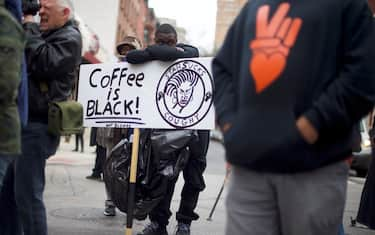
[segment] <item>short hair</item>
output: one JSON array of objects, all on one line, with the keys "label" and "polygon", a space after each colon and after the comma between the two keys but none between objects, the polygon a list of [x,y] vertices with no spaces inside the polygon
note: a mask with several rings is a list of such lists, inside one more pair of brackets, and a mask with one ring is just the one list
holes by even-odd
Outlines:
[{"label": "short hair", "polygon": [[74,19],[74,7],[72,1],[68,0],[56,0],[56,1],[58,5],[69,9],[70,11],[69,19],[72,20],[70,19]]},{"label": "short hair", "polygon": [[174,34],[177,38],[177,33],[175,29],[172,25],[168,24],[161,24],[156,30],[155,35],[157,35],[159,33],[170,34]]}]

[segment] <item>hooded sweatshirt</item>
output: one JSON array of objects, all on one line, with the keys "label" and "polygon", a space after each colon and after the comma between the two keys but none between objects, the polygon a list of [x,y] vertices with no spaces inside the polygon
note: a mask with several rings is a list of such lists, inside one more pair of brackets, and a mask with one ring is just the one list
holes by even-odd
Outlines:
[{"label": "hooded sweatshirt", "polygon": [[[226,123],[232,123],[231,127],[224,135],[227,159],[232,164],[242,166],[252,170],[265,172],[291,173],[312,170],[342,160],[351,154],[355,124],[372,109],[375,99],[375,45],[372,15],[365,0],[318,0],[314,1],[300,0],[281,1],[273,0],[251,0],[244,7],[230,28],[224,43],[213,62],[213,72],[216,92],[215,101],[217,121],[220,126]],[[305,142],[296,126],[296,120],[304,115],[319,133],[318,141],[312,145]]]}]

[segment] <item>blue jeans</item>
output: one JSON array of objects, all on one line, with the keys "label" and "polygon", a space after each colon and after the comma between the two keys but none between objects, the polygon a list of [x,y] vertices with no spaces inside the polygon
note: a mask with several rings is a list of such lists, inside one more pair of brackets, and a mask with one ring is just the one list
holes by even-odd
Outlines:
[{"label": "blue jeans", "polygon": [[0,211],[4,213],[0,213],[0,235],[23,235],[22,230],[21,232],[22,227],[20,223],[20,219],[17,213],[17,209],[15,200],[14,191],[14,174],[15,162],[14,159],[9,166],[6,173],[5,177],[3,181],[3,185],[0,196]]},{"label": "blue jeans", "polygon": [[45,183],[45,167],[47,158],[56,152],[59,142],[60,137],[51,135],[47,132],[47,125],[42,123],[29,123],[22,131],[22,155],[16,159],[15,166],[15,198],[19,217],[21,222],[24,235],[46,235],[47,231],[46,212],[43,200],[43,195]]},{"label": "blue jeans", "polygon": [[342,225],[341,223],[339,231],[339,235],[345,235],[343,223]]},{"label": "blue jeans", "polygon": [[16,158],[14,156],[10,156],[2,154],[0,154],[0,193],[3,185],[3,182],[6,172],[8,168],[8,167],[12,161],[12,160]]}]

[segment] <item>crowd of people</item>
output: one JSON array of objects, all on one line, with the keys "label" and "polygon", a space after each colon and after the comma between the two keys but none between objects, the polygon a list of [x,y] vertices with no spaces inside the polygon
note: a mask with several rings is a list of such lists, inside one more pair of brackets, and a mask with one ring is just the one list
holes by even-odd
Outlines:
[{"label": "crowd of people", "polygon": [[[231,166],[230,188],[227,197],[227,215],[226,234],[247,235],[279,234],[298,235],[302,234],[321,235],[343,234],[342,223],[346,197],[349,164],[353,149],[358,149],[358,122],[373,110],[375,102],[375,22],[371,9],[375,12],[375,0],[293,1],[250,1],[245,5],[229,29],[224,43],[213,60],[212,67],[215,90],[214,100],[217,124],[223,133],[227,161]],[[61,136],[48,132],[48,111],[50,102],[67,100],[71,96],[81,61],[82,39],[74,19],[73,4],[68,0],[40,0],[40,5],[36,11],[25,11],[20,0],[0,0],[0,210],[8,212],[0,214],[0,235],[47,235],[46,209],[43,200],[46,160],[57,152]],[[204,174],[210,133],[206,130],[198,130],[195,137],[188,142],[189,158],[181,170],[184,181],[179,208],[176,213],[177,227],[174,235],[191,235],[191,223],[199,219],[196,209],[200,194],[205,188]],[[116,47],[119,61],[138,65],[155,60],[163,61],[199,57],[199,50],[191,45],[179,43],[176,30],[170,24],[161,24],[155,32],[155,43],[146,47],[134,36],[126,36]],[[96,162],[92,173],[86,179],[102,180],[104,163],[117,143],[124,139],[132,141],[133,129],[95,128],[91,144],[96,146]],[[170,206],[178,176],[167,180],[164,196],[152,209],[148,216],[150,221],[138,235],[168,235],[167,227],[172,214]],[[372,161],[360,204],[357,221],[375,230],[374,212],[375,161]],[[116,207],[107,188],[104,203],[104,216],[116,216]],[[83,133],[76,138],[76,152],[80,139],[83,148]],[[37,11],[41,22],[34,22]],[[374,135],[370,135],[372,142],[374,147]]]}]

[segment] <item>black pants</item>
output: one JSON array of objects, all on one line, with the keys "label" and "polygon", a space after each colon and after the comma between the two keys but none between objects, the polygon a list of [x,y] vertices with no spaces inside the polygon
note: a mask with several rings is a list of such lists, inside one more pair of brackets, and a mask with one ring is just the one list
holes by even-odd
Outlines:
[{"label": "black pants", "polygon": [[106,159],[106,148],[99,145],[97,145],[96,150],[96,154],[95,165],[93,169],[92,170],[92,175],[95,176],[100,177],[103,172],[104,163]]},{"label": "black pants", "polygon": [[[14,174],[7,175],[15,178],[6,180],[12,184],[8,189],[8,193],[12,194],[14,191],[14,198],[16,203],[8,196],[7,201],[6,210],[1,210],[6,216],[10,216],[13,210],[17,210],[16,212],[22,225],[22,230],[25,235],[47,235],[47,216],[43,198],[43,194],[45,185],[45,167],[47,158],[55,154],[60,140],[60,136],[54,136],[49,134],[47,125],[43,123],[37,123],[29,122],[27,126],[22,129],[22,155],[15,160],[15,165]],[[12,223],[15,227],[18,221],[11,221],[11,218],[8,218],[8,223]],[[13,207],[16,204],[16,208]]]},{"label": "black pants", "polygon": [[76,134],[75,137],[75,151],[79,151],[79,144],[81,147],[81,152],[84,152],[84,142],[83,133],[78,133],[80,134]]},{"label": "black pants", "polygon": [[361,197],[360,204],[357,216],[357,220],[358,222],[367,226],[371,229],[375,229],[375,158],[374,160],[375,154],[375,149],[373,146],[372,151],[372,158],[368,172],[368,173]]},{"label": "black pants", "polygon": [[[194,212],[198,202],[200,192],[204,190],[205,186],[203,175],[203,173],[206,167],[206,157],[209,141],[209,131],[198,131],[199,136],[199,140],[189,143],[190,153],[191,153],[187,164],[183,170],[184,184],[181,194],[180,206],[176,216],[177,221],[182,223],[191,224],[191,221],[199,219],[199,215]],[[170,210],[171,201],[172,199],[177,178],[172,180],[171,180],[167,188],[166,196],[163,199],[150,213],[150,220],[156,222],[162,226],[167,226],[169,222],[169,219],[172,214]]]},{"label": "black pants", "polygon": [[0,235],[23,235],[22,228],[21,222],[18,214],[16,205],[14,187],[15,184],[14,179],[15,165],[14,161],[8,168],[4,180],[4,186],[0,194],[0,211],[3,213],[0,213]]}]

